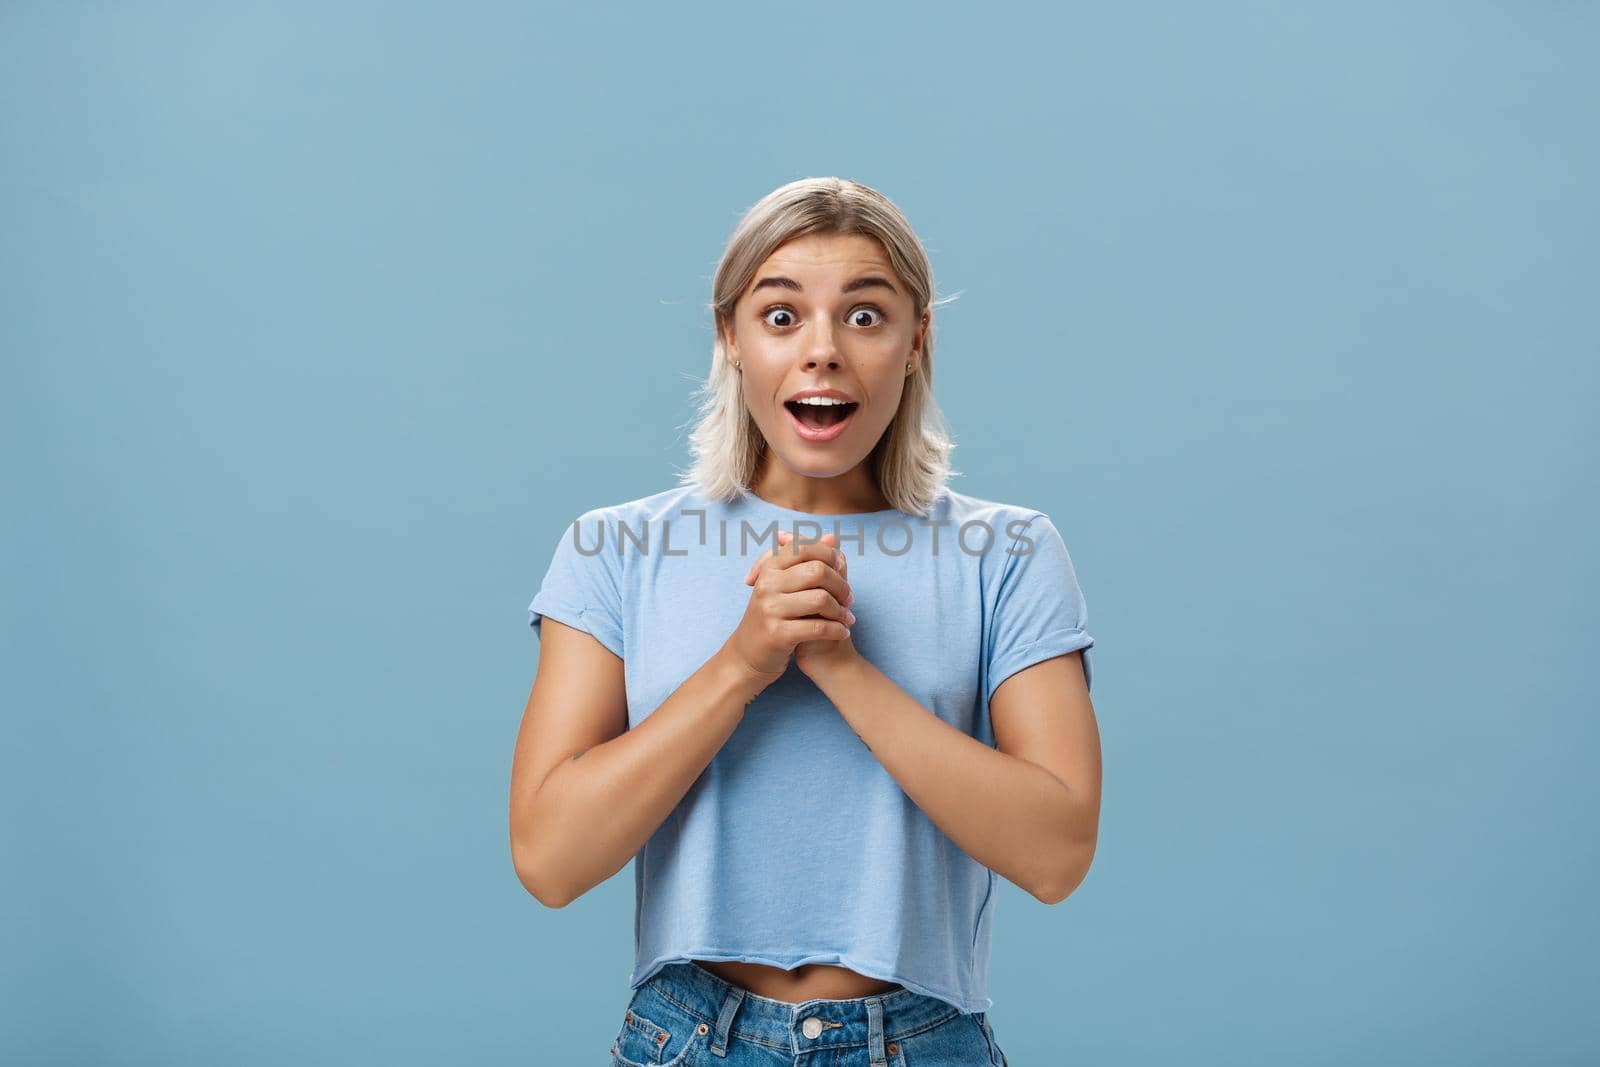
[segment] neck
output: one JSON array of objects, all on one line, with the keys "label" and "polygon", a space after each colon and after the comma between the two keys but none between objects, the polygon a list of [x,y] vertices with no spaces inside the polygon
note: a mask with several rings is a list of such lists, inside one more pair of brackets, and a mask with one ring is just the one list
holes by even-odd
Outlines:
[{"label": "neck", "polygon": [[890,505],[874,483],[865,463],[844,474],[831,477],[812,477],[796,473],[780,463],[774,462],[769,454],[762,471],[752,483],[752,489],[756,496],[781,507],[819,514],[848,514],[887,510]]}]

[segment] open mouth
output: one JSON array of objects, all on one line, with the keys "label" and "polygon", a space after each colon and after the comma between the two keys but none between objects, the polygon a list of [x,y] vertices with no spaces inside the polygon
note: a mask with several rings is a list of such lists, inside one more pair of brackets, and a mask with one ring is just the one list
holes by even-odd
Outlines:
[{"label": "open mouth", "polygon": [[828,440],[841,433],[849,419],[859,407],[859,403],[852,402],[840,404],[819,405],[790,401],[784,405],[789,412],[798,433],[807,440]]}]

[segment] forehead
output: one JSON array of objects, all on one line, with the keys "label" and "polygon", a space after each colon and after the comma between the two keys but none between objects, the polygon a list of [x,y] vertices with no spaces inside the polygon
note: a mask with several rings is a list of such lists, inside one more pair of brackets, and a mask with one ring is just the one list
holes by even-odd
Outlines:
[{"label": "forehead", "polygon": [[853,272],[868,268],[876,268],[893,275],[891,264],[881,245],[875,238],[860,234],[810,234],[791,240],[774,251],[761,265],[752,281],[758,280],[765,272],[782,271],[792,275],[801,273],[824,274]]}]

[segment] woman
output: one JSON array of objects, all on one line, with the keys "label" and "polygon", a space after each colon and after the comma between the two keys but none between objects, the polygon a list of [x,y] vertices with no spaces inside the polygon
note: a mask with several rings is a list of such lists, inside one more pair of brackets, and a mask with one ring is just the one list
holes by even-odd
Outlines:
[{"label": "woman", "polygon": [[563,533],[529,613],[543,648],[517,744],[511,791],[511,841],[518,878],[542,902],[559,908],[635,860],[635,959],[631,1000],[611,1049],[614,1065],[1005,1064],[988,1019],[987,971],[997,872],[1048,904],[1063,900],[1084,878],[1096,847],[1100,776],[1084,601],[1062,536],[1043,512],[964,495],[948,488],[950,443],[931,395],[933,275],[923,248],[898,208],[871,188],[829,177],[791,182],[758,201],[734,231],[714,278],[715,353],[693,442],[696,461],[674,489],[588,512]]}]

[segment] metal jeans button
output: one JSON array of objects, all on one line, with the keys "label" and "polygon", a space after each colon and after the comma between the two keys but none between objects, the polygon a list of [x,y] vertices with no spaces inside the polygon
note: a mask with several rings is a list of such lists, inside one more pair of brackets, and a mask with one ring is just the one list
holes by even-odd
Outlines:
[{"label": "metal jeans button", "polygon": [[807,1017],[802,1024],[802,1031],[806,1038],[811,1039],[817,1038],[821,1033],[823,1029],[823,1023],[818,1017]]}]

